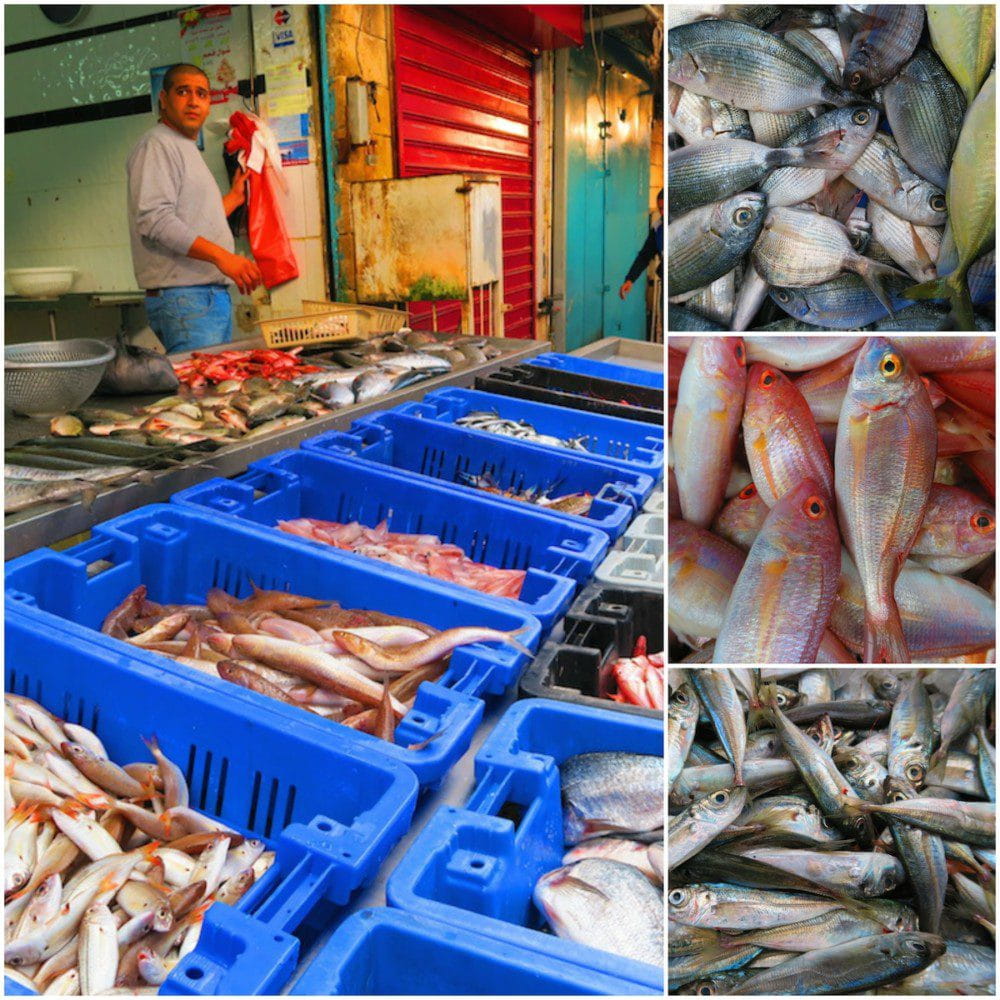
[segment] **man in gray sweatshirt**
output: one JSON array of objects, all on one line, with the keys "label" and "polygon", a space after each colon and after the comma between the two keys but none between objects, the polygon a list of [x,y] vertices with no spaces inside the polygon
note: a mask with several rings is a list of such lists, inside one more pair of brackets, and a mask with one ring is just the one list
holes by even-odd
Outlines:
[{"label": "man in gray sweatshirt", "polygon": [[196,139],[210,112],[210,83],[204,72],[191,64],[176,64],[167,71],[159,96],[160,122],[142,136],[127,158],[128,209],[133,265],[139,287],[146,290],[147,320],[169,353],[191,350],[232,340],[232,306],[228,287],[234,283],[243,294],[248,294],[262,282],[256,262],[235,253],[235,243],[226,219],[245,200],[246,171],[237,172],[230,191],[223,197],[212,174],[197,148]]}]

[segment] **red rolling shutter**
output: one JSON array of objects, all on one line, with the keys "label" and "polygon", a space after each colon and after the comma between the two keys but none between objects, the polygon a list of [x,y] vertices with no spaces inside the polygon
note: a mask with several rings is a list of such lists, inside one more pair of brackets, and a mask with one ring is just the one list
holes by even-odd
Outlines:
[{"label": "red rolling shutter", "polygon": [[[502,177],[504,301],[512,307],[505,315],[506,337],[533,338],[535,309],[534,274],[534,142],[532,56],[448,8],[398,6],[394,8],[396,125],[400,177],[459,172],[489,173]],[[450,302],[436,305],[439,329],[457,329],[460,324],[460,305]],[[414,302],[409,309],[414,322],[429,321],[431,305]],[[476,299],[476,332],[487,332],[482,304]]]}]

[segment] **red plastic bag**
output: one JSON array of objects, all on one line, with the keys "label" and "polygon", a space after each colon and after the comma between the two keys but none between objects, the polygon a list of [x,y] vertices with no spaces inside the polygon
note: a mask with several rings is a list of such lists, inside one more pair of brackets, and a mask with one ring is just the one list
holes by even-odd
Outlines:
[{"label": "red plastic bag", "polygon": [[248,238],[253,256],[260,269],[264,286],[270,289],[299,276],[299,270],[283,218],[276,188],[275,167],[267,155],[261,156],[259,147],[254,157],[254,134],[264,125],[259,120],[243,112],[236,112],[230,117],[231,132],[225,148],[228,153],[241,153],[241,163],[250,167],[248,186]]}]

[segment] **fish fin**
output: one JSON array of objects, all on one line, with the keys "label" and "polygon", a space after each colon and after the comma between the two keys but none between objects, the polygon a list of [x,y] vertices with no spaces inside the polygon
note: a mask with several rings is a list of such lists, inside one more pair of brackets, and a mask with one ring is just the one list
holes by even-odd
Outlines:
[{"label": "fish fin", "polygon": [[559,880],[559,884],[564,885],[570,885],[588,893],[595,895],[610,903],[609,897],[599,888],[573,875],[568,875]]},{"label": "fish fin", "polygon": [[908,275],[894,267],[889,266],[862,255],[854,254],[850,259],[849,265],[851,270],[855,271],[891,315],[895,316],[895,310],[892,303],[892,296],[885,286],[884,281],[893,275],[907,281],[910,280]]},{"label": "fish fin", "polygon": [[904,637],[898,609],[893,601],[887,609],[886,617],[877,619],[866,609],[864,627],[864,661],[873,664],[884,663],[910,663],[910,654]]}]

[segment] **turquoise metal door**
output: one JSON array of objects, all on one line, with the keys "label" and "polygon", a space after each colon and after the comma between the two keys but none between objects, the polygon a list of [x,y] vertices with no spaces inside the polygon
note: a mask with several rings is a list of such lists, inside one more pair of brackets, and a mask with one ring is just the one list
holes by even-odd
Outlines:
[{"label": "turquoise metal door", "polygon": [[600,75],[592,48],[570,50],[565,83],[565,131],[566,171],[565,242],[566,258],[564,298],[566,350],[573,350],[604,337],[646,338],[645,278],[639,279],[624,302],[617,292],[648,231],[651,101],[642,81],[612,66]]}]

